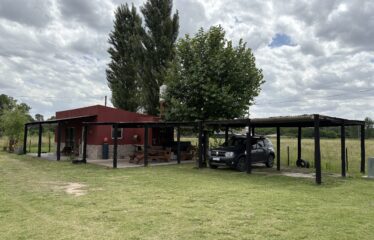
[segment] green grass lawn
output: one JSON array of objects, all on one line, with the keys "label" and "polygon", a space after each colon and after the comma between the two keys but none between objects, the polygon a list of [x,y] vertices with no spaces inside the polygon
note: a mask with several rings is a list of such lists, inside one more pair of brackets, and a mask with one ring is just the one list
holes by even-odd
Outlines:
[{"label": "green grass lawn", "polygon": [[[193,169],[193,164],[124,169],[108,169],[90,164],[84,165],[74,165],[68,162],[57,162],[22,156],[0,153],[0,239],[374,239],[374,181],[350,177],[346,179],[323,176],[324,184],[318,186],[314,184],[314,179],[303,179],[254,173],[250,175],[228,170]],[[68,183],[77,183],[85,185],[82,189],[87,194],[80,196],[75,196],[64,192]]]}]

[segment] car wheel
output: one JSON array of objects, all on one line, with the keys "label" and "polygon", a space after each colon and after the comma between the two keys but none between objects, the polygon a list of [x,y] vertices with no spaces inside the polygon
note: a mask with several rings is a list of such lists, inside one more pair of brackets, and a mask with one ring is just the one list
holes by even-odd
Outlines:
[{"label": "car wheel", "polygon": [[212,169],[217,169],[219,167],[216,165],[211,165],[211,164],[208,166]]},{"label": "car wheel", "polygon": [[266,165],[266,167],[271,168],[273,167],[274,163],[274,156],[272,155],[271,154],[268,158],[267,162],[265,163]]},{"label": "car wheel", "polygon": [[243,156],[239,158],[237,163],[236,168],[238,171],[242,172],[246,171],[246,158]]}]

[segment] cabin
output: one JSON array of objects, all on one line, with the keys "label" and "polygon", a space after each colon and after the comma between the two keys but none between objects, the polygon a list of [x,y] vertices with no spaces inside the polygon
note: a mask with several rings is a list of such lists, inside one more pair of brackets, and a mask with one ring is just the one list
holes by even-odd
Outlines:
[{"label": "cabin", "polygon": [[[147,115],[114,108],[100,105],[92,106],[56,112],[56,122],[60,122],[61,142],[61,153],[66,154],[72,153],[76,156],[81,156],[83,152],[83,123],[88,122],[159,122],[160,118],[156,116]],[[113,149],[114,129],[112,125],[92,125],[88,128],[87,137],[87,158],[92,159],[100,159],[105,158],[102,154],[109,158],[113,158]],[[119,128],[117,133],[118,139],[118,144],[117,153],[119,158],[125,158],[133,154],[137,147],[144,145],[144,128]],[[174,128],[150,128],[148,134],[148,142],[149,146],[169,146],[173,140]],[[107,153],[104,154],[103,148],[107,149]],[[57,142],[57,127],[56,134],[55,142]]]}]

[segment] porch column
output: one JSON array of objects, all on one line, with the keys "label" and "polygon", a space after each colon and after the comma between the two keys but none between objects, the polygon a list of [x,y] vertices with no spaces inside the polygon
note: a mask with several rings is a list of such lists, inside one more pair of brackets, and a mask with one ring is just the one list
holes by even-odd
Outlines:
[{"label": "porch column", "polygon": [[60,122],[58,122],[57,129],[57,146],[56,153],[57,161],[59,161],[61,156],[61,133],[62,123]]},{"label": "porch column", "polygon": [[113,126],[114,130],[113,149],[113,168],[117,168],[117,155],[118,139],[118,124],[114,124]]},{"label": "porch column", "polygon": [[276,128],[277,136],[277,170],[280,171],[280,160],[281,156],[280,145],[280,127],[278,127]]},{"label": "porch column", "polygon": [[341,173],[342,177],[346,177],[346,157],[345,136],[345,127],[344,122],[341,126]]},{"label": "porch column", "polygon": [[28,133],[28,124],[25,124],[24,127],[24,132],[23,147],[23,154],[27,154],[27,139],[28,135],[27,137]]},{"label": "porch column", "polygon": [[252,171],[252,153],[251,155],[252,150],[252,146],[251,139],[252,141],[251,130],[251,125],[250,120],[248,120],[247,127],[248,129],[246,135],[246,170],[247,174],[250,174]]},{"label": "porch column", "polygon": [[43,131],[42,126],[42,125],[43,124],[39,123],[38,139],[38,149],[37,156],[40,157],[41,157],[41,153],[42,139],[42,129]]},{"label": "porch column", "polygon": [[298,134],[297,149],[297,160],[301,159],[302,151],[301,141],[302,135],[302,127],[298,127]]},{"label": "porch column", "polygon": [[181,150],[180,137],[180,133],[181,129],[179,125],[177,127],[177,163],[180,164],[181,160]]},{"label": "porch column", "polygon": [[82,133],[84,134],[83,137],[83,159],[82,159],[85,164],[87,161],[87,139],[88,131],[88,127],[86,124],[83,129],[84,132]]},{"label": "porch column", "polygon": [[365,173],[365,124],[362,124],[361,127],[361,173]]},{"label": "porch column", "polygon": [[314,133],[315,151],[315,160],[316,178],[316,182],[317,184],[321,184],[321,161],[320,142],[320,124],[319,115],[317,114],[315,115],[314,116]]},{"label": "porch column", "polygon": [[145,125],[144,130],[144,165],[145,167],[148,166],[148,125]]}]

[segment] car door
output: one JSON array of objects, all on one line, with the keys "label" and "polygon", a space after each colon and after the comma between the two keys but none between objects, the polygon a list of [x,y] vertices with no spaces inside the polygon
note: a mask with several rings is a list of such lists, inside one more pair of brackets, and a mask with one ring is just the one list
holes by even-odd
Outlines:
[{"label": "car door", "polygon": [[263,140],[259,140],[257,144],[257,156],[258,154],[257,159],[258,157],[257,162],[265,162],[267,159],[266,153],[265,144]]}]

